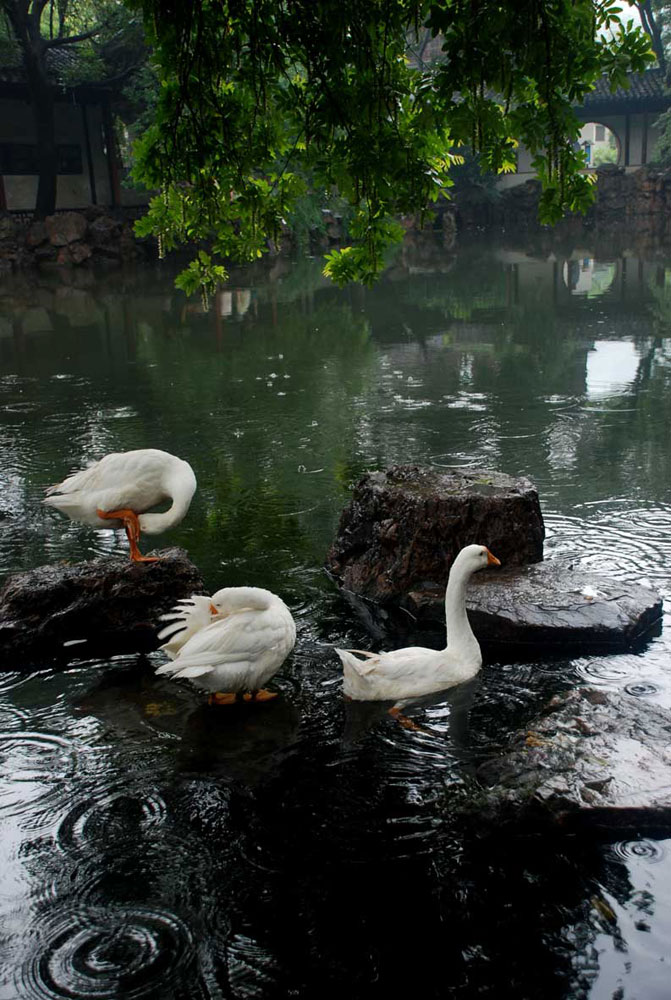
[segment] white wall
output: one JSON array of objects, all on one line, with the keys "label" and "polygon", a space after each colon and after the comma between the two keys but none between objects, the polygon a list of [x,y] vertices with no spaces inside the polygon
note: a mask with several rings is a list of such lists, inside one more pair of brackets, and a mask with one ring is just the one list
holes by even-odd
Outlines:
[{"label": "white wall", "polygon": [[[625,170],[638,170],[643,164],[643,154],[644,118],[643,114],[630,114],[629,119],[629,163]],[[530,165],[531,156],[524,146],[518,148],[518,171],[514,174],[502,175],[497,182],[497,186],[501,191],[520,184],[536,176]],[[619,154],[618,165],[625,166],[626,119],[624,115],[599,116],[593,119],[594,123],[603,124],[614,133],[618,141]],[[652,124],[657,117],[657,113],[648,113],[647,146],[645,162],[649,163],[652,157],[657,136]]]},{"label": "white wall", "polygon": [[[70,102],[58,102],[55,109],[56,121],[56,140],[58,144],[78,144],[82,151],[82,173],[78,175],[59,175],[57,183],[57,209],[83,208],[92,204],[87,153],[83,126],[81,105]],[[86,111],[96,192],[96,203],[105,206],[112,204],[109,171],[104,146],[102,108],[98,105],[86,105]],[[31,144],[35,142],[35,132],[31,108],[28,102],[16,99],[0,99],[0,143]],[[34,209],[37,187],[37,175],[3,175],[8,209],[16,211],[30,211]],[[136,192],[122,190],[123,203],[138,204]],[[139,199],[140,203],[147,200],[147,195]]]}]

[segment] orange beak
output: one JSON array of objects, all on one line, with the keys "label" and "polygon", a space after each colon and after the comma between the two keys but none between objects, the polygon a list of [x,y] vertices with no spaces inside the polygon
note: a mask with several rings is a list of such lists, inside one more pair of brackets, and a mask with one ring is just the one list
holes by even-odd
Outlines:
[{"label": "orange beak", "polygon": [[209,608],[211,614],[214,615],[218,615],[219,613],[219,609],[215,608],[217,607],[211,602]]},{"label": "orange beak", "polygon": [[500,566],[501,564],[500,560],[495,556],[487,548],[487,560],[489,565],[495,565]]}]

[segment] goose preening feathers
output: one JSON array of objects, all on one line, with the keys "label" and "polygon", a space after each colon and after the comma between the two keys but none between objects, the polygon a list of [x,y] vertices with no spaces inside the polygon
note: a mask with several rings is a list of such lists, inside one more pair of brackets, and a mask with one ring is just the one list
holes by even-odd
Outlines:
[{"label": "goose preening feathers", "polygon": [[[86,468],[70,475],[62,482],[49,488],[44,503],[56,508],[73,520],[77,520],[97,528],[114,529],[125,528],[130,546],[130,557],[135,561],[154,561],[155,557],[142,556],[138,547],[141,532],[148,534],[158,534],[178,524],[185,516],[196,488],[196,478],[190,465],[177,457],[161,450],[149,448],[110,454]],[[169,500],[172,504],[165,512],[149,512],[155,507]]]},{"label": "goose preening feathers", "polygon": [[156,674],[178,679],[187,679],[210,694],[211,703],[230,704],[241,694],[249,694],[256,700],[266,700],[274,695],[264,690],[264,685],[278,670],[293,648],[296,636],[295,624],[290,611],[281,599],[268,590],[252,587],[229,587],[217,591],[212,597],[197,595],[179,604],[162,619],[171,622],[159,632],[158,637],[167,640],[161,648],[171,659],[156,670]]}]

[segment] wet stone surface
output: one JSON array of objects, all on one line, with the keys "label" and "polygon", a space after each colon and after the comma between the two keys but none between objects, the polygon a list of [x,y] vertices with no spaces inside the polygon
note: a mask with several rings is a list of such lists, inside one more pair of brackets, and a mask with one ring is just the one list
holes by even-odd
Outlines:
[{"label": "wet stone surface", "polygon": [[0,591],[0,643],[5,663],[16,669],[45,657],[66,661],[74,656],[107,655],[129,651],[147,652],[157,648],[157,619],[178,600],[195,592],[203,592],[203,582],[199,571],[181,548],[170,548],[147,553],[161,557],[157,563],[134,563],[129,560],[103,558],[75,564],[57,563],[10,576]]},{"label": "wet stone surface", "polygon": [[642,698],[588,687],[575,689],[553,697],[544,714],[514,738],[504,755],[481,764],[476,775],[485,789],[478,802],[478,822],[526,824],[531,820],[556,822],[568,831],[588,827],[613,836],[614,831],[633,833],[667,831],[671,828],[671,787],[669,779],[671,760],[671,713]]},{"label": "wet stone surface", "polygon": [[504,565],[518,566],[539,561],[543,556],[544,527],[537,490],[529,480],[486,469],[453,469],[440,471],[408,465],[367,474],[355,486],[351,502],[342,514],[336,539],[328,553],[327,568],[343,587],[376,602],[396,601],[416,588],[435,585],[444,589],[450,565],[461,548],[474,542],[488,545]]},{"label": "wet stone surface", "polygon": [[[612,651],[630,648],[661,627],[662,600],[659,594],[647,587],[621,581],[559,561],[547,561],[528,566],[477,573],[472,579],[467,592],[467,605],[472,626],[480,641],[495,648],[500,656],[542,652],[565,655],[568,649],[577,652]],[[402,603],[402,607],[413,615],[421,625],[442,629],[445,625],[444,590],[414,590]]]}]

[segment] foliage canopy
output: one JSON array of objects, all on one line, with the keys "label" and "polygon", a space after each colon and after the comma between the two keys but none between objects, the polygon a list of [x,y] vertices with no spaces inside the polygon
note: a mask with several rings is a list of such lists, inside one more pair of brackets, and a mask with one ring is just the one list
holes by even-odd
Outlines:
[{"label": "foliage canopy", "polygon": [[[137,146],[137,178],[160,191],[138,230],[158,234],[162,248],[205,241],[212,252],[200,251],[178,282],[186,291],[213,284],[225,274],[222,259],[248,260],[259,257],[311,177],[315,190],[338,191],[355,207],[350,227],[354,245],[327,255],[326,272],[340,284],[349,280],[373,281],[382,268],[385,249],[402,235],[394,216],[425,210],[450,184],[450,168],[462,146],[475,150],[484,169],[501,173],[515,169],[517,144],[525,143],[543,185],[542,221],[556,222],[566,210],[583,210],[593,196],[576,141],[580,127],[572,110],[605,72],[614,86],[627,85],[626,72],[643,70],[653,58],[647,34],[619,20],[622,7],[607,0],[297,0],[135,0],[142,7],[162,77],[156,121]],[[428,37],[442,39],[441,57],[428,62],[424,57]]]}]

